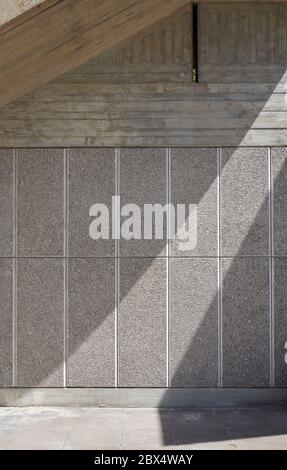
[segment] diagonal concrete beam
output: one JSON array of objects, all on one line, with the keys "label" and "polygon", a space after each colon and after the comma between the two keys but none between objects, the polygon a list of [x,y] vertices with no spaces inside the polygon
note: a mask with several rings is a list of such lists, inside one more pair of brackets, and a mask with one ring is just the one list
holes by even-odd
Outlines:
[{"label": "diagonal concrete beam", "polygon": [[1,107],[22,95],[32,91],[35,87],[51,80],[60,74],[74,68],[107,49],[136,34],[153,24],[170,15],[178,9],[190,3],[190,0],[47,0],[47,9],[44,2],[39,9],[35,8],[11,22],[0,28],[0,107]]}]

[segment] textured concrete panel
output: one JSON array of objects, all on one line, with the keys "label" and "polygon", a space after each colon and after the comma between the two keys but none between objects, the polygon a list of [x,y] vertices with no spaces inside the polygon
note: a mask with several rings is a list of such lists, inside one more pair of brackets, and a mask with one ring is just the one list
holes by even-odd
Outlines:
[{"label": "textured concrete panel", "polygon": [[0,256],[11,256],[13,253],[13,150],[4,149],[0,149]]},{"label": "textured concrete panel", "polygon": [[55,149],[24,149],[18,151],[18,188],[17,223],[17,250],[19,256],[63,256],[64,230],[64,154],[63,150]]},{"label": "textured concrete panel", "polygon": [[275,255],[287,255],[287,187],[286,183],[287,179],[287,148],[271,148],[272,162],[273,195],[273,243],[274,241],[273,250]]},{"label": "textured concrete panel", "polygon": [[114,253],[114,243],[112,239],[106,240],[94,240],[89,237],[89,227],[94,218],[89,216],[90,207],[95,204],[104,204],[109,207],[110,215],[110,236],[112,219],[111,212],[112,198],[115,194],[115,149],[69,149],[69,256],[112,256]]},{"label": "textured concrete panel", "polygon": [[171,259],[170,264],[170,322],[171,360],[171,385],[177,387],[216,387],[218,378],[218,305],[217,282],[217,259]]},{"label": "textured concrete panel", "polygon": [[230,259],[222,261],[222,306],[223,328],[223,386],[228,387],[268,387],[270,383],[269,373],[270,367],[270,351],[269,347],[270,339],[269,292],[268,258],[242,258],[240,259]]},{"label": "textured concrete panel", "polygon": [[274,372],[275,376],[275,386],[282,387],[287,387],[287,317],[286,313],[287,305],[287,258],[275,258],[274,261],[274,332],[274,364],[275,368]]},{"label": "textured concrete panel", "polygon": [[119,387],[162,387],[166,385],[166,289],[165,284],[166,276],[165,261],[161,260],[141,258],[143,259],[120,259],[120,296],[119,319]]},{"label": "textured concrete panel", "polygon": [[68,327],[68,385],[72,387],[113,387],[115,383],[115,261],[111,259],[69,259],[69,304]]},{"label": "textured concrete panel", "polygon": [[[166,184],[166,149],[121,149],[120,160],[120,186],[121,204],[135,204],[139,205],[143,212],[143,204],[162,204],[163,206],[167,203]],[[121,240],[120,245],[120,250],[121,256],[156,256],[165,254],[165,245],[166,231],[164,226],[164,239],[160,240]],[[129,217],[123,217],[122,221],[127,219]],[[142,225],[142,234],[143,232],[143,223]]]},{"label": "textured concrete panel", "polygon": [[222,254],[225,256],[248,255],[268,255],[268,229],[269,225],[268,202],[268,151],[264,148],[244,148],[242,149],[230,148],[222,150],[221,187],[221,222],[222,244]]},{"label": "textured concrete panel", "polygon": [[0,259],[0,387],[12,387],[12,363],[13,345],[12,347],[13,339],[13,299],[12,297],[13,285],[12,259]]},{"label": "textured concrete panel", "polygon": [[171,149],[171,201],[174,205],[179,204],[197,204],[197,244],[194,250],[180,250],[180,245],[178,240],[171,243],[171,251],[172,255],[183,256],[217,256],[217,149],[193,149]]},{"label": "textured concrete panel", "polygon": [[18,259],[17,266],[17,385],[25,387],[63,387],[63,327],[64,323],[63,304],[63,261],[59,259]]}]

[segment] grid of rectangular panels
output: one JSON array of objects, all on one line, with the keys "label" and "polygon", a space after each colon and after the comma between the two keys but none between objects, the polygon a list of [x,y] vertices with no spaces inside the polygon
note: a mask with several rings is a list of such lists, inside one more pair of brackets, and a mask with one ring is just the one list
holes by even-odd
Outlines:
[{"label": "grid of rectangular panels", "polygon": [[[0,385],[31,387],[254,387],[287,386],[286,350],[287,344],[287,326],[285,317],[286,289],[286,211],[287,203],[286,180],[287,148],[268,148],[98,149],[51,149],[1,150],[1,202],[0,258],[1,303]],[[94,240],[89,239],[90,207],[96,203],[106,204],[110,209],[112,196],[120,196],[123,203],[197,204],[197,243],[194,251],[179,250],[179,240],[150,241]],[[164,217],[164,236],[170,228],[170,217]]]}]

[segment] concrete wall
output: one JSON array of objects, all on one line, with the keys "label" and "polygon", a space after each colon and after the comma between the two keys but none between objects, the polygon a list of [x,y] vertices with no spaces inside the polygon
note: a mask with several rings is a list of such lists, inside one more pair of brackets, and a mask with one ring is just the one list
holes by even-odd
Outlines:
[{"label": "concrete wall", "polygon": [[[0,347],[1,387],[158,387],[253,387],[286,386],[285,344],[287,340],[287,325],[285,316],[287,271],[286,252],[287,241],[286,222],[287,199],[286,186],[287,148],[131,149],[22,149],[1,151],[1,257],[0,261],[2,322]],[[116,247],[112,241],[97,242],[89,239],[89,207],[98,201],[110,205],[112,195],[116,194],[117,186],[123,202],[152,203],[167,201],[198,204],[198,244],[193,252],[178,251],[177,242],[146,241],[120,242]]]},{"label": "concrete wall", "polygon": [[[286,5],[199,5],[199,84],[192,83],[192,17],[190,7],[120,49],[109,52],[1,110],[0,117],[0,335],[0,386],[11,389],[40,387],[75,388],[133,389],[126,395],[119,395],[125,404],[141,388],[156,390],[153,399],[167,405],[170,390],[195,388],[216,389],[262,389],[287,387],[287,322],[286,318],[287,246],[287,136],[286,65],[287,39]],[[180,252],[178,242],[152,241],[93,241],[89,238],[90,206],[100,201],[110,206],[114,194],[120,194],[123,203],[198,203],[198,239],[196,248],[189,252]],[[0,403],[11,403],[9,391],[4,390]],[[182,391],[180,396],[186,404],[189,396]],[[44,392],[35,401],[49,400]],[[81,390],[77,396],[84,403]]]},{"label": "concrete wall", "polygon": [[287,74],[287,3],[260,4],[243,2],[235,5],[227,3],[198,5],[198,67],[199,83],[192,83],[193,57],[192,11],[190,6],[165,21],[118,48],[95,58],[72,72],[58,77],[52,82],[38,89],[34,93],[12,103],[0,110],[0,147],[46,147],[113,146],[117,147],[238,146],[287,146]]}]

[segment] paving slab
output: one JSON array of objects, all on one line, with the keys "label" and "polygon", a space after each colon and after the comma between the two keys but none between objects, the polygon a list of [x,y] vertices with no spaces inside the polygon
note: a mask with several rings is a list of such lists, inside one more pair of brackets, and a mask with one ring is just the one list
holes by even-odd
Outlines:
[{"label": "paving slab", "polygon": [[287,410],[283,407],[264,406],[238,409],[211,408],[202,410],[198,409],[147,409],[60,407],[40,407],[0,408],[0,449],[28,449],[105,450],[130,450],[134,449],[145,450],[243,450],[247,449],[270,450],[287,450]]}]

